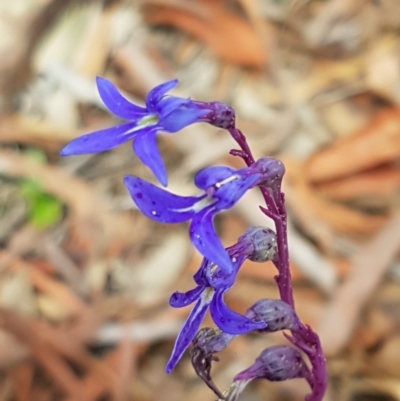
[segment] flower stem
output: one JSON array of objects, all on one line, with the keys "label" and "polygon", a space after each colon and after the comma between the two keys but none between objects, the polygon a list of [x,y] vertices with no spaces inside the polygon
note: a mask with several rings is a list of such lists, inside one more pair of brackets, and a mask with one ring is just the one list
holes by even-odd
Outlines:
[{"label": "flower stem", "polygon": [[[277,257],[274,263],[278,271],[278,275],[275,278],[279,291],[281,299],[290,305],[294,311],[295,307],[294,302],[289,259],[287,232],[287,215],[284,196],[280,189],[280,184],[277,189],[272,190],[265,187],[260,187],[261,192],[267,207],[260,207],[264,214],[273,220],[275,225],[277,239],[278,253]],[[306,401],[321,401],[325,393],[327,385],[327,368],[319,337],[309,326],[301,323],[296,330],[291,332],[292,335],[287,337],[290,341],[307,355],[312,366],[312,377],[309,382],[312,392],[306,396]],[[239,146],[241,150],[232,150],[230,153],[243,159],[247,166],[253,165],[255,160],[246,139],[245,135],[237,128],[230,128],[228,131]]]}]

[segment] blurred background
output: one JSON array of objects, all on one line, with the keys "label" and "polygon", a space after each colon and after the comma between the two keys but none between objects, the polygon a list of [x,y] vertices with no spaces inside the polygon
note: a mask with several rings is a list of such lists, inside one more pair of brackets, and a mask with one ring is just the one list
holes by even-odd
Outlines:
[{"label": "blurred background", "polygon": [[[330,379],[327,401],[373,401],[400,400],[400,216],[399,212],[400,166],[400,0],[1,0],[0,11],[0,400],[11,401],[208,401],[216,398],[194,373],[187,353],[173,373],[167,376],[163,369],[188,309],[171,309],[167,303],[171,292],[192,289],[192,276],[202,260],[189,243],[186,225],[164,226],[139,215],[122,184],[122,176],[132,173],[153,181],[153,177],[132,153],[130,143],[99,155],[59,158],[60,148],[76,136],[119,123],[100,103],[94,79],[97,74],[112,80],[125,95],[140,105],[150,88],[176,76],[181,83],[174,94],[203,101],[220,100],[236,108],[238,127],[245,132],[257,156],[275,156],[284,161],[287,169],[284,188],[289,214],[289,240],[296,304],[301,318],[319,332],[328,360]],[[167,163],[171,190],[183,194],[196,193],[191,180],[198,170],[214,163],[242,167],[239,160],[227,155],[234,143],[226,133],[200,123],[173,135],[159,136],[161,151]],[[249,366],[264,347],[285,342],[283,335],[250,335],[237,338],[221,355],[213,370],[214,380],[222,390],[228,388],[235,374]],[[248,263],[242,268],[238,282],[226,297],[230,306],[241,313],[260,297],[277,297],[273,266]],[[249,225],[271,225],[258,209],[259,195],[253,190],[232,210],[218,216],[215,223],[225,245],[233,244]],[[277,384],[260,381],[251,385],[242,396],[242,400],[303,400],[308,388],[301,380]]]}]

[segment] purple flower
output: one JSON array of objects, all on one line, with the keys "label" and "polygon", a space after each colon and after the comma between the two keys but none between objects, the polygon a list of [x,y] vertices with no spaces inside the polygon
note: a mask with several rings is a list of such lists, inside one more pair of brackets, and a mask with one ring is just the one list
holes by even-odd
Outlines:
[{"label": "purple flower", "polygon": [[190,231],[190,237],[193,244],[204,257],[217,265],[227,277],[234,269],[230,258],[216,234],[213,225],[213,218],[219,212],[231,208],[245,193],[249,189],[257,185],[268,185],[275,182],[283,176],[284,170],[282,163],[275,159],[269,158],[262,158],[250,167],[237,170],[227,167],[219,166],[206,168],[198,173],[195,178],[195,185],[204,192],[196,196],[179,196],[159,188],[146,181],[134,176],[125,177],[124,182],[133,200],[144,215],[156,221],[166,223],[178,223],[191,220]]},{"label": "purple flower", "polygon": [[[203,328],[197,333],[192,342],[193,346],[191,353],[192,364],[197,374],[216,395],[221,399],[221,393],[213,381],[211,375],[212,362],[219,360],[214,354],[219,352],[225,348],[237,336],[235,335],[226,333],[218,328]],[[261,299],[254,304],[246,311],[245,316],[256,322],[261,321],[266,324],[266,328],[259,331],[263,332],[272,332],[280,330],[297,330],[299,326],[299,320],[291,306],[279,299]],[[257,231],[253,239],[256,244],[263,242],[271,243],[267,237],[263,240],[259,234],[261,227],[253,227],[245,233]],[[261,253],[261,248],[257,247]],[[266,249],[269,248],[267,243]]]},{"label": "purple flower", "polygon": [[[168,81],[152,89],[147,95],[145,108],[132,103],[122,96],[111,82],[101,77],[97,77],[97,85],[100,96],[107,108],[115,115],[130,122],[84,135],[71,141],[59,153],[63,156],[76,155],[101,152],[112,149],[129,140],[133,140],[133,150],[139,158],[155,175],[162,185],[167,186],[167,175],[165,167],[156,143],[156,135],[158,131],[173,133],[193,123],[201,121],[208,121],[212,123],[216,118],[213,104],[194,102],[188,99],[164,95],[178,84],[177,80]],[[226,114],[226,107],[222,112]]]},{"label": "purple flower", "polygon": [[[170,299],[170,306],[177,308],[183,307],[196,302],[176,340],[173,351],[166,367],[168,373],[175,367],[182,355],[194,338],[208,309],[210,309],[211,316],[221,332],[224,341],[230,341],[236,335],[243,334],[255,330],[267,330],[270,322],[273,326],[273,331],[281,328],[284,323],[281,317],[287,314],[286,310],[290,306],[278,300],[265,300],[262,304],[256,305],[256,310],[251,309],[251,319],[247,314],[250,310],[246,311],[246,316],[238,314],[227,307],[224,301],[224,294],[232,287],[239,269],[246,258],[254,258],[256,244],[257,252],[263,252],[262,247],[270,250],[276,242],[276,237],[274,231],[260,227],[252,227],[240,238],[236,244],[228,248],[227,251],[234,267],[234,271],[229,281],[221,279],[221,270],[214,264],[206,259],[204,259],[198,271],[194,276],[197,287],[185,293],[175,292]],[[270,251],[270,261],[275,257],[275,253]],[[209,344],[213,352],[217,352],[219,346],[215,349]],[[211,355],[210,348],[202,350]],[[269,260],[265,257],[264,261]],[[279,322],[275,322],[278,318]]]},{"label": "purple flower", "polygon": [[[206,259],[205,259],[194,277],[197,287],[185,293],[175,292],[170,299],[170,305],[175,308],[181,308],[196,302],[177,338],[170,358],[166,367],[167,374],[172,371],[195,336],[208,309],[210,309],[211,316],[219,329],[226,333],[234,335],[243,334],[255,330],[266,329],[266,324],[261,321],[256,322],[251,320],[245,316],[237,313],[228,308],[224,301],[224,294],[231,286],[222,287],[218,289],[213,288],[207,277],[207,271],[218,268]],[[235,271],[235,276],[246,257],[231,257]]]}]

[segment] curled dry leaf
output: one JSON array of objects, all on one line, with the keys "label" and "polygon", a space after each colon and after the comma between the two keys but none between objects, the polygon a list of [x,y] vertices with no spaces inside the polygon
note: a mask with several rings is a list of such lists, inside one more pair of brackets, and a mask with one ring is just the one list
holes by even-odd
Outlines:
[{"label": "curled dry leaf", "polygon": [[266,51],[263,47],[258,37],[249,23],[226,7],[223,2],[212,0],[200,0],[196,2],[196,7],[191,6],[190,9],[185,2],[177,1],[169,3],[157,1],[147,1],[144,9],[146,21],[151,24],[158,25],[172,26],[190,34],[207,44],[214,53],[223,60],[233,63],[245,66],[260,68],[264,66],[267,58]]},{"label": "curled dry leaf", "polygon": [[361,204],[368,206],[389,206],[395,203],[397,193],[400,191],[400,170],[396,168],[385,167],[377,169],[325,183],[318,184],[317,188],[321,193],[330,198],[343,201],[356,200]]},{"label": "curled dry leaf", "polygon": [[339,178],[381,165],[381,164],[393,161],[399,157],[400,153],[400,107],[395,107],[386,109],[378,114],[373,120],[369,126],[362,130],[358,131],[347,137],[338,140],[329,147],[318,152],[309,159],[305,166],[305,172],[307,177],[313,182],[320,182]]},{"label": "curled dry leaf", "polygon": [[[291,188],[287,200],[291,208],[297,213],[296,217],[311,236],[317,239],[320,244],[326,244],[329,237],[329,230],[334,230],[341,233],[345,233],[350,235],[371,234],[381,227],[388,218],[384,215],[368,215],[356,210],[351,209],[319,196],[307,180],[307,176],[304,171],[304,166],[292,159],[285,158],[285,163],[287,170],[287,176],[288,184]],[[309,222],[315,220],[311,227]],[[316,230],[317,226],[321,227]]]}]

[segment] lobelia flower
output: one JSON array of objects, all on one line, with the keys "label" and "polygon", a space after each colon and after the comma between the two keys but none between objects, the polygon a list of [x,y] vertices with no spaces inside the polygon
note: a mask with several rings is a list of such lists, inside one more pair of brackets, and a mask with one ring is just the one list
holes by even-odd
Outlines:
[{"label": "lobelia flower", "polygon": [[[215,278],[220,272],[217,266],[205,258],[194,277],[197,287],[185,293],[175,292],[170,299],[170,306],[180,308],[196,302],[177,338],[170,358],[166,367],[167,374],[175,367],[182,355],[194,338],[208,309],[215,323],[221,331],[229,335],[235,335],[244,334],[254,330],[268,330],[268,324],[261,314],[262,307],[260,306],[252,314],[253,320],[246,316],[237,313],[229,309],[224,301],[224,293],[230,289],[234,282],[233,279],[228,283]],[[232,276],[235,278],[238,271],[246,258],[253,258],[256,252],[254,246],[255,242],[249,237],[257,237],[256,244],[263,243],[265,248],[273,249],[276,239],[275,233],[271,230],[258,227],[247,230],[236,245],[226,249],[233,263],[234,269]],[[265,261],[275,257],[273,252],[267,253],[263,252]],[[264,231],[263,240],[259,241]],[[278,303],[276,310],[281,309]]]},{"label": "lobelia flower", "polygon": [[[223,332],[218,328],[202,328],[196,335],[193,340],[193,347],[191,351],[191,356],[192,364],[197,374],[216,395],[221,398],[221,393],[213,381],[211,375],[212,361],[218,361],[218,359],[214,354],[219,352],[225,348],[237,336]],[[254,304],[246,311],[245,316],[254,321],[263,321],[266,325],[265,329],[258,330],[262,332],[272,332],[280,330],[289,330],[294,331],[298,329],[300,323],[298,318],[293,309],[286,303],[278,299],[261,299]]]},{"label": "lobelia flower", "polygon": [[97,76],[97,87],[101,98],[106,107],[115,115],[129,122],[81,136],[73,140],[64,147],[59,154],[63,156],[97,153],[112,149],[129,140],[133,140],[133,149],[138,157],[154,174],[163,186],[167,186],[167,175],[165,167],[156,143],[156,135],[158,131],[174,133],[191,124],[202,121],[224,128],[234,126],[235,116],[233,109],[223,103],[217,102],[204,103],[173,96],[166,96],[167,92],[173,89],[178,84],[177,80],[168,81],[156,87],[149,92],[146,98],[145,108],[132,103],[119,93],[116,87],[106,79]]},{"label": "lobelia flower", "polygon": [[237,170],[228,167],[218,166],[206,168],[198,173],[195,178],[195,185],[204,192],[196,196],[179,196],[171,193],[135,176],[128,176],[123,180],[133,200],[144,215],[156,221],[166,223],[178,223],[191,220],[190,230],[190,239],[199,252],[207,259],[216,264],[228,278],[234,270],[231,259],[221,243],[213,227],[213,219],[218,212],[229,209],[235,205],[248,189],[258,185],[275,185],[280,182],[284,173],[284,165],[279,161],[272,158],[262,158],[249,167]]},{"label": "lobelia flower", "polygon": [[[166,372],[170,374],[195,336],[208,309],[210,309],[210,313],[212,318],[218,327],[223,331],[230,334],[242,334],[259,329],[264,329],[267,325],[263,322],[255,322],[229,309],[224,301],[224,294],[230,287],[215,289],[211,286],[205,274],[205,268],[209,267],[212,263],[205,259],[197,274],[194,277],[197,287],[185,293],[175,292],[170,299],[170,305],[175,308],[181,308],[196,302],[178,336],[175,342],[174,348],[166,367]],[[234,264],[235,270],[238,270],[245,258],[240,258]]]}]

